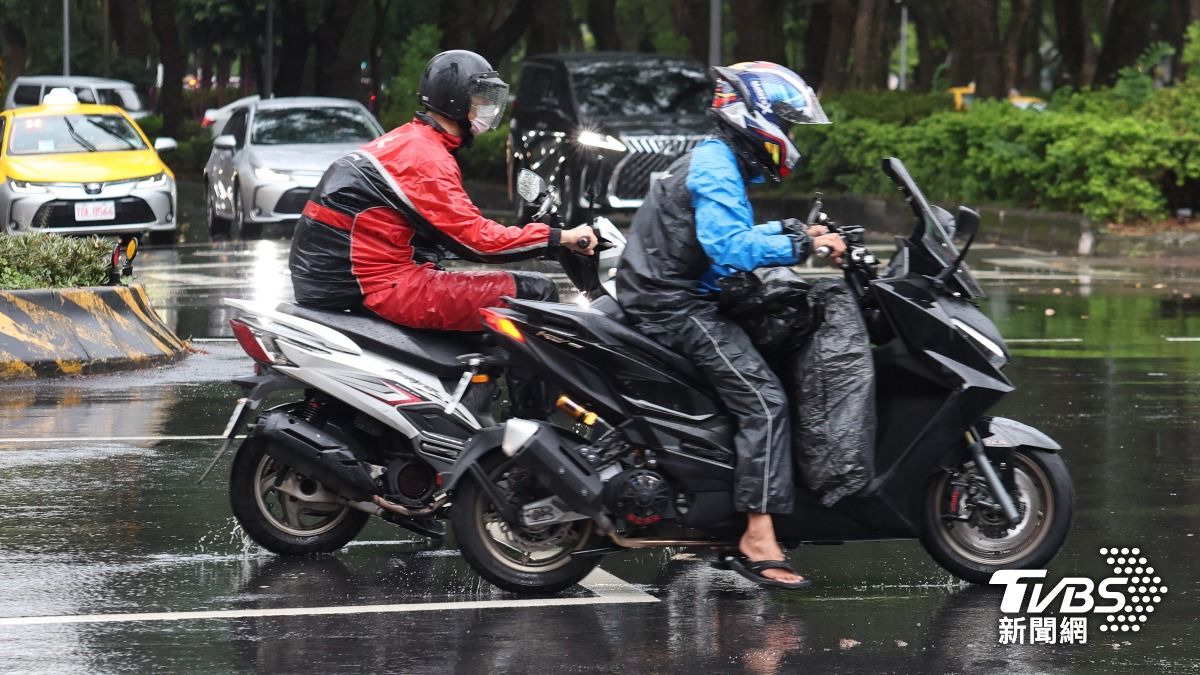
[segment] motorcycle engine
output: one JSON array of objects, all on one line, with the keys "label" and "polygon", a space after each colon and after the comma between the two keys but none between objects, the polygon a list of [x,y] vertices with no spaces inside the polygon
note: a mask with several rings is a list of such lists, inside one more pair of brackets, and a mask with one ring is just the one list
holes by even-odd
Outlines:
[{"label": "motorcycle engine", "polygon": [[669,483],[658,473],[649,469],[626,469],[609,480],[604,489],[604,501],[609,510],[619,519],[635,526],[641,526],[653,524],[672,514],[674,498],[673,491]]}]

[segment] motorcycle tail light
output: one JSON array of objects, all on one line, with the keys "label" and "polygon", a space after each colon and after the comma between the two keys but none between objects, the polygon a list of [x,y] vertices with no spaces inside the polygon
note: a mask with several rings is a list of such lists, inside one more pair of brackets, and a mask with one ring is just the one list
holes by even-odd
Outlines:
[{"label": "motorcycle tail light", "polygon": [[239,319],[232,319],[230,323],[234,336],[247,355],[260,364],[267,365],[272,365],[275,361],[250,325]]},{"label": "motorcycle tail light", "polygon": [[486,325],[495,332],[503,335],[521,343],[525,343],[526,339],[514,322],[506,317],[493,310],[484,308],[480,310]]}]

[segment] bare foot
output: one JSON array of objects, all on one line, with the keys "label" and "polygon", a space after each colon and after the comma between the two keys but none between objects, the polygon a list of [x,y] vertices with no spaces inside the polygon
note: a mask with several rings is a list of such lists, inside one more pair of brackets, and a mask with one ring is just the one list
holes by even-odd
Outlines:
[{"label": "bare foot", "polygon": [[[739,543],[739,550],[749,561],[754,562],[766,560],[787,560],[774,535],[773,523],[769,514],[748,514],[748,526]],[[803,576],[780,569],[768,569],[761,572],[762,576],[785,583],[797,583],[805,580]]]}]

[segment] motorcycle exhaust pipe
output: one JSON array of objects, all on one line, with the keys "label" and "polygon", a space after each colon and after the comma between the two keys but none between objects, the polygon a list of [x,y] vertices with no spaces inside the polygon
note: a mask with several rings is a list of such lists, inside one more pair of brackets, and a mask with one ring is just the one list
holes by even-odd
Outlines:
[{"label": "motorcycle exhaust pipe", "polygon": [[352,451],[346,441],[285,411],[278,411],[261,417],[253,436],[265,445],[265,453],[306,477],[316,480],[348,500],[357,502],[368,501],[379,492],[376,483]]},{"label": "motorcycle exhaust pipe", "polygon": [[578,448],[564,446],[563,441],[548,425],[514,417],[506,422],[501,447],[504,454],[539,477],[552,492],[568,504],[573,510],[594,520],[602,531],[613,529],[611,521],[605,514],[602,502],[603,480],[582,462]]}]

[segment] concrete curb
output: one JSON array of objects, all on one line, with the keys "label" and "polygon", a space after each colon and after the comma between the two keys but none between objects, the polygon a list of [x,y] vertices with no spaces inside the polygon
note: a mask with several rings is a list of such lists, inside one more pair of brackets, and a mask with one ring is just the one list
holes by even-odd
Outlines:
[{"label": "concrete curb", "polygon": [[187,353],[187,345],[172,333],[152,307],[142,285],[126,286],[0,291],[0,381],[84,374],[148,367],[177,360]]}]

